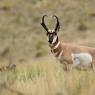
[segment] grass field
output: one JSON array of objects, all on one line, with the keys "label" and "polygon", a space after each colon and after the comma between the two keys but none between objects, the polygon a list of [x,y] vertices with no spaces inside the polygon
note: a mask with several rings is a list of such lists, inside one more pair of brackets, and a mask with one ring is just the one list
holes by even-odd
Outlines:
[{"label": "grass field", "polygon": [[16,66],[16,69],[3,71],[4,72],[0,72],[0,95],[90,95],[94,95],[95,87],[95,73],[92,71],[78,71],[74,70],[70,72],[64,72],[61,65],[57,64],[55,64],[51,61],[47,62],[41,60],[32,63],[30,62],[19,64],[17,68]]},{"label": "grass field", "polygon": [[[55,21],[50,17],[54,14],[58,16],[60,21],[61,28],[59,33],[58,34],[60,38],[63,42],[67,42],[71,43],[80,44],[88,46],[95,47],[95,0],[41,0],[0,0],[0,95],[95,95],[95,72],[91,71],[81,71],[73,70],[69,72],[64,72],[62,66],[53,56],[50,51],[44,30],[40,24],[41,20],[41,17],[45,14],[49,15],[50,16],[46,19],[46,23],[49,28],[50,28],[54,27]],[[3,70],[1,70],[2,67],[6,67],[9,64],[16,64],[16,68],[14,69],[3,68]]]}]

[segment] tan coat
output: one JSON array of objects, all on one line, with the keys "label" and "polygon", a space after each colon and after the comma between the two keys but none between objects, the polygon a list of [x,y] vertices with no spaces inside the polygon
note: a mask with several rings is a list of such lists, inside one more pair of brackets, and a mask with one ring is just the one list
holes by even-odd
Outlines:
[{"label": "tan coat", "polygon": [[[73,53],[87,53],[90,54],[92,56],[92,64],[95,64],[95,48],[87,47],[86,46],[73,45],[68,43],[62,43],[60,42],[60,44],[56,47],[56,45],[55,45],[51,47],[51,50],[54,55],[56,56],[56,58],[59,58],[59,61],[63,64],[63,63],[66,63],[68,65],[68,64],[73,64],[73,62],[72,62],[72,55]],[[56,47],[56,48],[55,48]]]}]

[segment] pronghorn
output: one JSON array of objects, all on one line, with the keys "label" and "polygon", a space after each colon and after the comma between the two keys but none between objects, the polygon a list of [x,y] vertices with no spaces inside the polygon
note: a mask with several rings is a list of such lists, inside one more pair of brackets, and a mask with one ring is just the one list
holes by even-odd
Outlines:
[{"label": "pronghorn", "polygon": [[90,68],[94,69],[95,57],[95,48],[88,47],[86,46],[74,45],[67,43],[61,42],[58,37],[57,32],[59,31],[60,27],[60,25],[58,17],[54,15],[53,17],[56,18],[57,21],[56,26],[53,30],[49,30],[45,24],[44,22],[44,18],[48,15],[44,15],[42,18],[42,20],[41,24],[46,31],[46,33],[48,40],[49,45],[51,49],[51,51],[58,60],[59,58],[60,63],[64,64],[64,69],[68,70],[68,66],[71,67],[76,67],[81,66],[92,67]]}]

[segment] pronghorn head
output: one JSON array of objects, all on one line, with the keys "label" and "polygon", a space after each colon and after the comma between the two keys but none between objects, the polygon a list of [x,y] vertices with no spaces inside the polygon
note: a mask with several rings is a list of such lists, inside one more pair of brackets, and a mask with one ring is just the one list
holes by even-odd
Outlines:
[{"label": "pronghorn head", "polygon": [[44,18],[48,15],[44,15],[42,18],[42,23],[41,24],[46,31],[47,36],[49,44],[53,44],[57,42],[55,41],[59,41],[58,40],[57,32],[59,31],[60,27],[59,21],[57,16],[54,15],[53,17],[56,18],[57,22],[55,28],[52,30],[48,29],[46,25],[45,26]]}]

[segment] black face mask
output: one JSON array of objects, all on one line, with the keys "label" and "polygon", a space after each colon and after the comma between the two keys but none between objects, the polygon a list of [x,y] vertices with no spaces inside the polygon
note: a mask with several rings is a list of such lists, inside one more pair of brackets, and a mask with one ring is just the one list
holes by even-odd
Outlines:
[{"label": "black face mask", "polygon": [[49,41],[47,41],[51,44],[53,41],[53,35],[51,33],[49,36]]},{"label": "black face mask", "polygon": [[57,34],[56,32],[52,32],[52,33],[49,32],[47,33],[48,39],[49,44],[52,44],[54,37],[58,35]]}]

